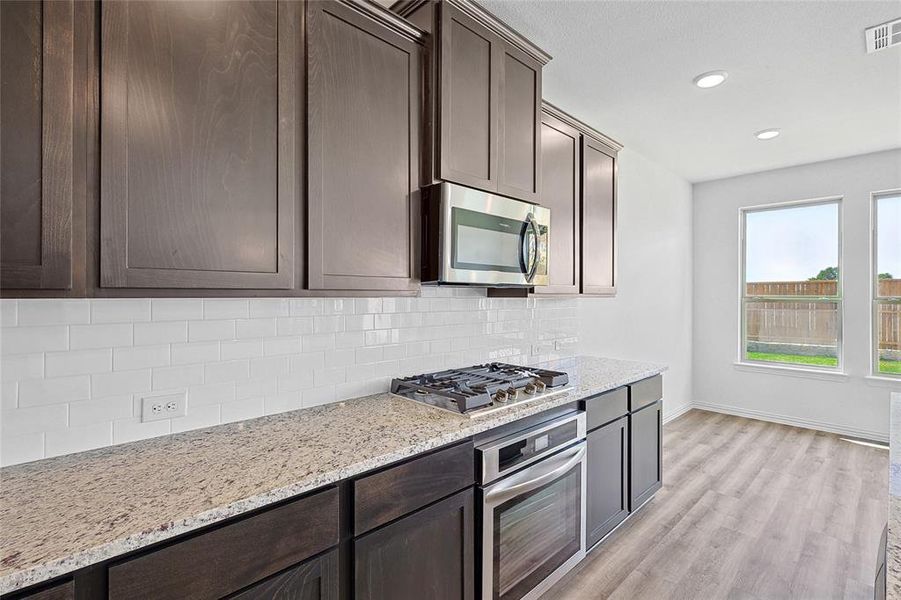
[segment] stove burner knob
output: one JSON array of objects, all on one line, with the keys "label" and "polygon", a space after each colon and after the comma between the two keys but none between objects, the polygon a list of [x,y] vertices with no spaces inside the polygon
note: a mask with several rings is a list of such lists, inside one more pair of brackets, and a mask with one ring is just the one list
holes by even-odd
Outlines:
[{"label": "stove burner knob", "polygon": [[542,380],[538,380],[533,383],[538,393],[544,392],[547,388],[547,386]]},{"label": "stove burner knob", "polygon": [[507,389],[507,393],[509,397],[509,398],[514,400],[518,398],[519,394],[519,390],[515,388],[512,387]]},{"label": "stove burner knob", "polygon": [[534,383],[530,383],[525,386],[524,391],[526,394],[533,395],[538,391],[537,387]]},{"label": "stove burner knob", "polygon": [[499,390],[494,394],[493,398],[496,402],[505,403],[508,399],[508,393],[504,390]]}]

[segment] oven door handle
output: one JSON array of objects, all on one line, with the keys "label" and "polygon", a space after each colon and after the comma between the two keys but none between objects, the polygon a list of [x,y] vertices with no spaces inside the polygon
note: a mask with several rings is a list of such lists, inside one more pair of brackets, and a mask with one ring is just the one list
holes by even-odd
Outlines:
[{"label": "oven door handle", "polygon": [[546,470],[536,477],[520,482],[518,477],[514,476],[495,485],[486,492],[484,499],[487,504],[496,505],[524,493],[537,489],[561,476],[582,461],[586,453],[586,446],[584,442],[545,461],[541,461],[534,466],[526,469],[526,472],[532,472],[538,469],[539,465],[548,465],[551,470]]}]

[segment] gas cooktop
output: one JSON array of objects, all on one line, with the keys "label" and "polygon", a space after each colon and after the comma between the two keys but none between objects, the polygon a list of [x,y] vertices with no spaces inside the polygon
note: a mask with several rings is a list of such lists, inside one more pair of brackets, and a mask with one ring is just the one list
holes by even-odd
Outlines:
[{"label": "gas cooktop", "polygon": [[461,369],[455,369],[403,378],[397,378],[392,381],[391,392],[399,396],[472,417],[482,416],[510,405],[532,401],[567,391],[568,375],[564,372],[519,366],[495,362]]}]

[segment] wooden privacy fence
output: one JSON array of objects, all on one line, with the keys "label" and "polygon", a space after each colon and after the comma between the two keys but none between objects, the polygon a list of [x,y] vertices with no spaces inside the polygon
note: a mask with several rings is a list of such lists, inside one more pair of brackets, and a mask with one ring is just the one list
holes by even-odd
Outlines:
[{"label": "wooden privacy fence", "polygon": [[[746,331],[748,341],[772,344],[827,346],[835,346],[838,333],[837,304],[826,302],[781,301],[754,301],[749,299],[746,305]],[[827,280],[778,282],[757,282],[747,284],[747,294],[755,296],[830,296],[836,293],[836,282]],[[879,349],[901,351],[901,304],[882,304],[878,310]],[[879,296],[901,296],[901,278],[879,281]]]}]

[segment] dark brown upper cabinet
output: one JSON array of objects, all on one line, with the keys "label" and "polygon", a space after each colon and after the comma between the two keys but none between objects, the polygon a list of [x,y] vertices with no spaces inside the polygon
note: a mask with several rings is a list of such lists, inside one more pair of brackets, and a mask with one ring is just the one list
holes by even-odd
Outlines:
[{"label": "dark brown upper cabinet", "polygon": [[201,1],[107,2],[101,8],[100,286],[105,287],[158,288],[225,288],[288,289],[296,285],[295,245],[299,242],[298,210],[302,167],[297,148],[301,140],[303,49],[303,5],[295,2],[223,2]]},{"label": "dark brown upper cabinet", "polygon": [[533,202],[539,202],[540,182],[540,151],[541,71],[551,57],[481,7],[466,0],[442,0],[438,2],[411,0],[395,3],[394,10],[434,35],[432,90],[428,132],[434,143],[428,144],[426,160],[428,177],[448,181]]},{"label": "dark brown upper cabinet", "polygon": [[0,287],[7,289],[45,289],[66,290],[73,287],[73,221],[75,217],[74,151],[75,7],[73,1],[43,2],[36,0],[0,1],[0,72],[2,79],[0,98],[0,269]]},{"label": "dark brown upper cabinet", "polygon": [[582,213],[581,217],[582,293],[596,295],[615,295],[616,273],[616,191],[617,151],[612,147],[589,136],[582,136]]},{"label": "dark brown upper cabinet", "polygon": [[551,226],[549,272],[549,285],[535,288],[535,294],[578,294],[580,290],[580,236],[581,198],[580,194],[581,166],[581,135],[579,131],[548,112],[543,110],[541,125],[541,186],[540,203],[551,209]]},{"label": "dark brown upper cabinet", "polygon": [[308,282],[310,289],[413,290],[418,286],[418,227],[423,79],[422,32],[397,17],[395,22],[376,22],[356,8],[336,2],[310,2],[308,6],[308,193]]}]

